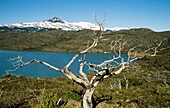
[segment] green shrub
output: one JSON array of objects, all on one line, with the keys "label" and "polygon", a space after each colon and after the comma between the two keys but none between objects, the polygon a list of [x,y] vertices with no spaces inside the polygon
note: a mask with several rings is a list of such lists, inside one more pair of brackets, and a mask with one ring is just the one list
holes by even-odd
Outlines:
[{"label": "green shrub", "polygon": [[131,86],[138,86],[142,85],[143,82],[139,79],[135,78],[128,78],[129,84]]},{"label": "green shrub", "polygon": [[157,93],[160,95],[170,95],[170,88],[166,87],[160,87],[162,88],[158,88],[156,92]]},{"label": "green shrub", "polygon": [[58,99],[56,94],[50,93],[48,94],[44,94],[42,100],[40,102],[39,108],[53,108],[57,107],[56,104],[56,103]]},{"label": "green shrub", "polygon": [[77,93],[71,92],[67,92],[69,93],[66,95],[69,100],[72,99],[70,100],[75,100],[79,101],[83,98]]}]

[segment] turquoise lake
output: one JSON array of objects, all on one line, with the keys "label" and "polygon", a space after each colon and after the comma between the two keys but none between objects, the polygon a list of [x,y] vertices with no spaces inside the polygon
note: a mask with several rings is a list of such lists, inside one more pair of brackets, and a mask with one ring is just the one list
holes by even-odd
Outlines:
[{"label": "turquoise lake", "polygon": [[[9,70],[14,69],[14,68],[10,62],[8,60],[11,58],[18,57],[16,56],[21,56],[23,57],[23,61],[26,61],[24,62],[34,59],[38,59],[42,61],[44,61],[54,66],[59,68],[63,68],[72,58],[76,53],[69,53],[51,52],[29,52],[23,51],[25,52],[10,51],[0,50],[0,77],[2,77],[6,74],[5,70]],[[11,73],[12,74],[22,76],[24,76],[36,78],[51,78],[59,76],[63,76],[63,74],[47,67],[41,64],[36,63],[32,63],[32,64],[25,66]],[[87,63],[96,63],[98,64],[105,60],[112,59],[113,55],[112,53],[90,53],[86,54],[86,59]],[[79,56],[71,66],[69,69],[74,73],[78,75],[79,65],[78,59],[79,60],[80,58]],[[88,68],[87,66],[83,68],[85,73],[89,73],[91,72]],[[127,56],[125,55],[121,55],[125,58],[127,58]]]}]

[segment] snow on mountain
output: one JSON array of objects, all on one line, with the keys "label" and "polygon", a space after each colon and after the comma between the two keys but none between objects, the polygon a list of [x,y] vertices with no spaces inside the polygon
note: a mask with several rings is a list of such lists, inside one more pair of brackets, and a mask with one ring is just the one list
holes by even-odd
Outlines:
[{"label": "snow on mountain", "polygon": [[71,24],[78,26],[81,26],[82,29],[86,29],[99,30],[99,26],[88,22],[76,22]]},{"label": "snow on mountain", "polygon": [[[5,30],[22,31],[36,31],[53,30],[60,30],[71,31],[75,31],[84,29],[99,30],[99,26],[88,22],[77,22],[71,23],[64,21],[57,17],[53,17],[55,18],[50,19],[40,22],[36,22],[24,23],[8,24],[0,25],[0,30]],[[106,26],[105,30],[117,31],[120,30],[125,29],[129,29],[127,28],[122,28],[118,27],[112,28],[107,28]]]},{"label": "snow on mountain", "polygon": [[110,28],[106,27],[105,30],[117,31],[124,30],[128,30],[130,28],[124,27],[118,27]]}]

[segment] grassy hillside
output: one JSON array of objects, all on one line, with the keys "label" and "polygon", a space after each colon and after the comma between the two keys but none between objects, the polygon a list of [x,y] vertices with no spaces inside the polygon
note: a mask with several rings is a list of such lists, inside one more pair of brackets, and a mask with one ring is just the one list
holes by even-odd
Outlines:
[{"label": "grassy hillside", "polygon": [[[120,74],[116,76],[113,76],[103,81],[98,85],[94,94],[94,97],[97,103],[98,103],[97,108],[112,108],[110,107],[118,108],[122,107],[127,108],[132,108],[136,107],[143,108],[147,107],[160,108],[166,108],[170,106],[170,53],[161,56],[155,57],[148,57],[141,61],[137,63],[132,64],[131,67],[125,70]],[[64,77],[50,78],[52,79],[46,78],[40,78],[42,79],[34,78],[29,78],[21,76],[20,77],[8,75],[0,79],[0,107],[3,108],[19,107],[24,108],[47,108],[47,106],[50,108],[55,108],[57,100],[62,96],[63,102],[65,106],[62,107],[67,108],[80,108],[81,106],[82,97],[81,93],[83,93],[82,89],[79,85],[72,82],[68,79]],[[119,89],[117,85],[119,80],[121,81],[122,89]],[[125,88],[126,82],[125,84],[125,79],[127,79],[129,85],[127,89]],[[165,57],[163,56],[167,56],[166,60],[161,58]],[[91,77],[90,73],[87,77]]]},{"label": "grassy hillside", "polygon": [[[0,31],[0,49],[7,50],[16,50],[20,51],[22,50],[47,51],[68,52],[77,52],[83,50],[81,49],[85,49],[88,43],[92,43],[92,38],[94,38],[94,31],[89,30],[73,31],[66,31],[54,30],[54,31],[34,32],[18,32],[4,31]],[[162,40],[166,38],[168,39],[164,42],[165,47],[170,45],[170,32],[155,32],[149,29],[143,28],[140,29],[136,29],[124,30],[111,33],[108,33],[104,32],[103,34],[103,38],[97,47],[92,50],[92,52],[106,52],[110,51],[110,47],[109,46],[112,40],[115,40],[116,37],[120,37],[123,36],[123,40],[128,42],[124,50],[128,50],[129,48],[134,46],[137,45],[142,44],[142,49],[146,48],[147,44],[151,46],[153,46],[160,42]]]}]

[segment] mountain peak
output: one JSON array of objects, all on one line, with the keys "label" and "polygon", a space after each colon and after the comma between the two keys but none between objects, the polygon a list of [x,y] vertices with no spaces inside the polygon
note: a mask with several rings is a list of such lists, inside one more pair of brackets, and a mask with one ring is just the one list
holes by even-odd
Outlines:
[{"label": "mountain peak", "polygon": [[[22,23],[10,24],[0,25],[0,31],[2,30],[19,31],[36,31],[36,32],[48,30],[57,30],[72,31],[76,31],[84,29],[98,30],[100,29],[98,25],[88,22],[75,22],[71,23],[63,20],[58,17],[53,17],[53,18],[45,20],[41,22],[36,22]],[[117,31],[124,29],[128,29],[126,28],[107,28],[107,26],[105,30],[116,31]]]},{"label": "mountain peak", "polygon": [[57,22],[60,23],[65,23],[65,22],[61,20],[61,19],[57,17],[53,17],[53,18],[46,20],[50,22],[57,23]]}]

